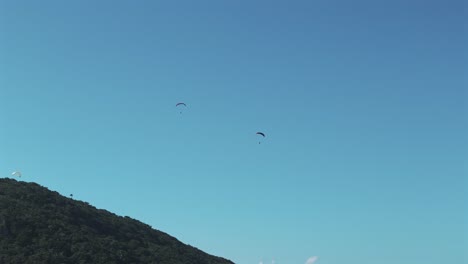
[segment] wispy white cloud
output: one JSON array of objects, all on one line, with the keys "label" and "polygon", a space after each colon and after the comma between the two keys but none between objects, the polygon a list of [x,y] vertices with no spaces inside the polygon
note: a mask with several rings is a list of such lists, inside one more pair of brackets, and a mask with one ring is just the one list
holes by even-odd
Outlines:
[{"label": "wispy white cloud", "polygon": [[317,256],[313,256],[308,259],[307,260],[305,264],[311,264],[315,263],[318,259],[318,258]]}]

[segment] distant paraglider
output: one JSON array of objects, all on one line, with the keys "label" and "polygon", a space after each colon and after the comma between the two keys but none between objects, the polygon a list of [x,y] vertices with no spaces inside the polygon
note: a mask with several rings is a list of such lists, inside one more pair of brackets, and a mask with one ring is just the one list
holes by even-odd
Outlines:
[{"label": "distant paraglider", "polygon": [[181,102],[180,102],[176,104],[176,107],[180,109],[180,114],[182,114],[182,110],[181,107],[182,107],[186,108],[187,106],[185,103]]},{"label": "distant paraglider", "polygon": [[[256,135],[259,135],[263,137],[264,138],[267,136],[262,132],[257,132]],[[261,144],[261,141],[259,141],[259,144]]]},{"label": "distant paraglider", "polygon": [[17,177],[21,178],[22,174],[20,171],[15,171],[11,174],[13,177]]}]

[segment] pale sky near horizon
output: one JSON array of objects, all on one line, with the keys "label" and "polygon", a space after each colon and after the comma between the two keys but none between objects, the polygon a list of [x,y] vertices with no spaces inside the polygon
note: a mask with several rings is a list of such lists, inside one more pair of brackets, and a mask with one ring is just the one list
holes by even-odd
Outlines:
[{"label": "pale sky near horizon", "polygon": [[[468,25],[467,2],[462,0],[409,0],[219,1],[116,1],[0,0],[0,175],[9,176],[13,170],[22,170],[24,181],[32,181],[95,206],[142,221],[208,253],[224,257],[240,264],[260,263],[303,264],[317,256],[316,264],[418,264],[463,263],[467,261],[468,235],[468,110],[467,95]],[[181,101],[188,104],[182,115],[174,105]],[[266,138],[259,145],[257,131],[265,132]]]}]

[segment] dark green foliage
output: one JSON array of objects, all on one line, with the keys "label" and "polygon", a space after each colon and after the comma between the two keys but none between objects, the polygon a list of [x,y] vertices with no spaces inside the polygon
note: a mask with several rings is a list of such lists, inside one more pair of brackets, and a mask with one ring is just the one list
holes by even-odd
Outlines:
[{"label": "dark green foliage", "polygon": [[0,179],[0,263],[5,264],[13,263],[24,264],[56,263],[65,264],[71,263],[94,264],[104,263],[108,264],[115,263],[123,264],[140,263],[169,264],[225,264],[234,263],[225,259],[209,255],[193,247],[184,244],[167,234],[153,229],[147,225],[128,217],[121,217],[104,210],[99,210],[86,203],[77,201],[67,198],[34,183],[25,183],[10,179]]}]

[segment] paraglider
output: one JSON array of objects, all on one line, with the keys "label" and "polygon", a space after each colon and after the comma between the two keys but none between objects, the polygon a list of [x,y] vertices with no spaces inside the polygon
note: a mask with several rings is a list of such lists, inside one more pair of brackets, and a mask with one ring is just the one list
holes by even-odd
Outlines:
[{"label": "paraglider", "polygon": [[13,177],[17,177],[21,178],[22,174],[20,171],[15,171],[11,174]]},{"label": "paraglider", "polygon": [[[183,107],[187,107],[187,106],[184,102],[180,102],[176,104],[176,107],[179,108],[183,106]],[[180,114],[182,114],[182,110],[180,110]]]},{"label": "paraglider", "polygon": [[[267,136],[262,132],[257,132],[256,135],[259,135],[263,137],[264,138]],[[259,141],[259,144],[261,144],[261,141]]]}]

